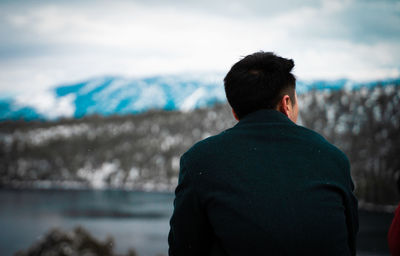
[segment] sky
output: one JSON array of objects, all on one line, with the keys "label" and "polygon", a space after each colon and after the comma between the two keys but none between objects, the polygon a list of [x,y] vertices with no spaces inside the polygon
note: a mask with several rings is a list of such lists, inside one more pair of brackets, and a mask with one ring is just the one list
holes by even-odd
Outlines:
[{"label": "sky", "polygon": [[298,79],[306,80],[319,79],[328,80],[344,78],[360,81],[365,81],[400,77],[400,1],[396,0],[315,0],[293,1],[288,0],[270,1],[248,0],[244,1],[230,0],[184,0],[93,1],[85,0],[53,1],[16,0],[10,1],[0,0],[0,94],[27,93],[50,88],[54,86],[108,75],[138,78],[156,75],[219,74],[223,77],[234,63],[243,57],[257,51],[272,51],[281,56],[295,60],[294,72]]}]

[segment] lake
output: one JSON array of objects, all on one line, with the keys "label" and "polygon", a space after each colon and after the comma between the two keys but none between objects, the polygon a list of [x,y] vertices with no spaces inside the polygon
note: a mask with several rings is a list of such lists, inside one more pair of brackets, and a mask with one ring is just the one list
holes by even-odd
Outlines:
[{"label": "lake", "polygon": [[[0,194],[0,255],[11,255],[21,249],[25,250],[52,228],[57,227],[70,231],[79,224],[92,233],[92,235],[104,241],[108,234],[113,236],[115,243],[114,248],[117,253],[126,253],[130,247],[136,250],[139,256],[152,256],[167,255],[168,244],[167,239],[169,228],[169,219],[172,213],[174,197],[172,193],[156,193],[112,190],[21,190],[1,189]],[[389,255],[386,239],[387,233],[393,214],[389,213],[360,211],[360,230],[358,238],[358,255]]]},{"label": "lake", "polygon": [[32,243],[54,227],[59,227],[65,230],[71,230],[76,226],[81,225],[96,237],[104,241],[108,234],[113,236],[115,243],[114,247],[116,252],[126,253],[129,248],[133,248],[140,255],[167,255],[167,239],[169,228],[169,219],[173,209],[173,194],[167,193],[153,193],[103,190],[0,190],[0,202],[1,206],[0,217],[0,255],[11,255],[21,249],[27,249]]}]

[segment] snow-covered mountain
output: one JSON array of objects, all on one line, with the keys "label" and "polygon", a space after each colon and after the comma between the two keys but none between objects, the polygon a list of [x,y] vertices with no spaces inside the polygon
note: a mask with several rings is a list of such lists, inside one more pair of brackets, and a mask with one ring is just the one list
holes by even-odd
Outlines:
[{"label": "snow-covered mountain", "polygon": [[[187,111],[201,107],[207,107],[219,102],[226,102],[223,86],[222,76],[214,75],[201,77],[169,76],[158,76],[140,79],[129,79],[118,77],[105,77],[93,79],[73,84],[59,86],[47,91],[38,92],[34,94],[23,94],[12,97],[0,97],[0,120],[15,120],[19,119],[32,120],[38,119],[49,120],[65,117],[73,117],[77,118],[94,114],[104,115],[140,113],[152,109],[175,110]],[[359,84],[345,79],[331,81],[298,81],[297,90],[300,94],[312,89],[324,89],[357,88]],[[378,83],[384,84],[393,83],[393,79]],[[374,85],[379,82],[371,82],[363,85]]]},{"label": "snow-covered mountain", "polygon": [[128,79],[117,77],[105,77],[89,80],[74,84],[59,86],[47,91],[26,95],[22,94],[15,97],[6,97],[0,98],[0,120],[11,119],[53,119],[61,117],[80,117],[93,114],[105,115],[118,114],[139,113],[151,109],[178,110],[186,111],[200,107],[208,106],[218,102],[224,101],[224,92],[221,78],[214,76],[205,78],[199,77],[157,76],[143,79]]}]

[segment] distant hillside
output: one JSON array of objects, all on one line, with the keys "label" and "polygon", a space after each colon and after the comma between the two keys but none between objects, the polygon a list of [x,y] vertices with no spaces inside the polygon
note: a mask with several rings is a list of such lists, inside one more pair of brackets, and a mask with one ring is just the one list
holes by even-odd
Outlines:
[{"label": "distant hillside", "polygon": [[188,111],[197,108],[210,106],[216,103],[225,101],[225,96],[221,79],[214,76],[200,77],[166,76],[137,79],[128,79],[117,77],[107,77],[92,79],[75,84],[59,86],[51,90],[39,92],[27,95],[23,94],[12,97],[6,97],[0,98],[0,120],[51,120],[64,117],[73,117],[78,118],[95,114],[106,116],[117,114],[135,114],[144,112],[148,110],[175,110]]},{"label": "distant hillside", "polygon": [[[226,103],[222,76],[214,75],[205,75],[203,76],[160,76],[138,79],[127,79],[119,77],[107,77],[92,79],[77,83],[59,86],[49,90],[26,94],[20,94],[13,97],[0,97],[0,120],[55,120],[61,118],[79,118],[93,114],[105,116],[114,115],[136,114],[151,110],[173,110],[188,111],[203,107],[209,107],[217,103]],[[366,84],[357,83],[344,79],[332,81],[297,81],[297,91],[301,94],[313,89],[330,89],[335,90],[344,88],[348,89],[363,86],[374,87],[378,82],[373,82]],[[400,80],[386,80],[378,83],[385,85],[398,82]]]},{"label": "distant hillside", "polygon": [[301,100],[302,104],[301,121],[303,125],[317,131],[344,151],[349,156],[357,193],[361,204],[368,206],[367,202],[378,204],[397,204],[400,199],[396,182],[400,177],[400,110],[400,82],[391,85],[370,87],[363,87],[356,90],[314,91],[302,95]]},{"label": "distant hillside", "polygon": [[[176,185],[180,155],[194,143],[206,137],[220,132],[234,124],[229,107],[225,104],[217,104],[208,108],[195,109],[190,111],[152,111],[136,115],[131,115],[102,117],[97,115],[76,119],[67,119],[50,122],[0,121],[0,187],[50,187],[55,186],[104,188],[109,187],[148,190],[165,190],[172,191]],[[325,90],[312,90],[299,96],[300,116],[300,123],[319,132],[349,155],[352,166],[352,171],[361,203],[386,204],[395,204],[399,199],[396,187],[396,181],[400,173],[400,110],[400,82],[383,86],[363,87],[357,89]]]}]

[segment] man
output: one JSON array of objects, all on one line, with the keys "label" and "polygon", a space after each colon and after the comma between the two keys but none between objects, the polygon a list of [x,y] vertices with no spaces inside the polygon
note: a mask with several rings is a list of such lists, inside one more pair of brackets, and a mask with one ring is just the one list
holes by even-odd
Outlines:
[{"label": "man", "polygon": [[181,166],[169,236],[169,255],[177,256],[204,255],[226,255],[233,256],[262,255],[355,255],[355,242],[358,226],[357,201],[352,192],[354,188],[351,178],[349,161],[343,153],[316,133],[296,124],[298,112],[297,98],[295,90],[295,78],[291,71],[294,66],[294,61],[282,58],[271,53],[258,52],[244,58],[234,65],[224,79],[226,95],[238,124],[220,134],[198,142],[181,157]]}]

